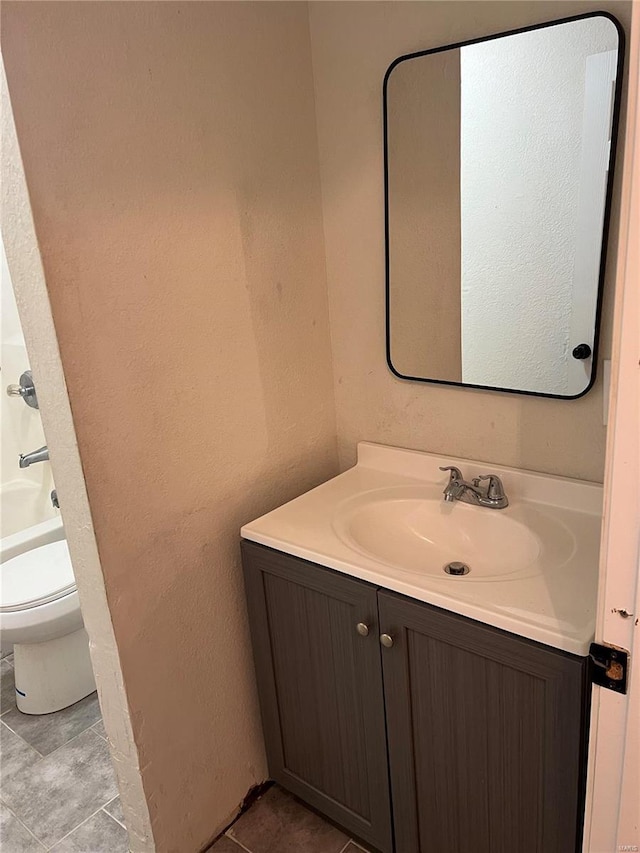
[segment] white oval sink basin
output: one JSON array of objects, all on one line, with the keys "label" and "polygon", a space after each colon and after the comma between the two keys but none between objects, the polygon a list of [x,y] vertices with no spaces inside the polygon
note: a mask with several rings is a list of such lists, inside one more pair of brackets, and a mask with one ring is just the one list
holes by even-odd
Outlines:
[{"label": "white oval sink basin", "polygon": [[[363,442],[359,444],[357,465],[242,528],[243,538],[361,580],[385,590],[430,604],[576,655],[587,656],[594,633],[602,503],[602,486],[555,476]],[[510,502],[502,511],[459,502],[445,503],[442,494],[448,478],[442,466],[459,466],[468,482],[491,471],[501,477]],[[443,569],[449,562],[464,562],[471,568],[467,575],[447,575]]]},{"label": "white oval sink basin", "polygon": [[[475,580],[505,579],[508,575],[520,576],[537,572],[543,552],[553,551],[555,565],[559,567],[571,557],[575,546],[574,537],[564,524],[556,521],[546,512],[538,511],[530,505],[513,506],[503,510],[489,509],[459,502],[447,503],[442,498],[441,490],[419,486],[380,490],[361,495],[342,505],[334,517],[333,525],[336,533],[350,547],[378,561],[407,572],[425,574],[456,582]],[[453,561],[467,564],[471,571],[465,575],[448,575],[443,568]]]}]

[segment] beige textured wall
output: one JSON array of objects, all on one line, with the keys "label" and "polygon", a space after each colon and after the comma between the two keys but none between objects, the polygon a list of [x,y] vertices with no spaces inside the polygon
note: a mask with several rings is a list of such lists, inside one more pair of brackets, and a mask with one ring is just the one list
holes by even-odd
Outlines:
[{"label": "beige textured wall", "polygon": [[[631,11],[628,2],[476,2],[311,2],[310,16],[324,211],[324,221],[340,454],[342,468],[354,462],[356,441],[364,439],[594,480],[602,480],[605,442],[601,372],[596,386],[587,396],[572,402],[420,384],[394,378],[385,363],[383,186],[382,182],[382,80],[387,67],[398,55],[594,9],[608,9],[628,28]],[[614,213],[605,291],[604,330],[600,359],[609,350],[617,217]],[[614,204],[619,197],[620,173],[618,169]]]},{"label": "beige textured wall", "polygon": [[187,853],[200,849],[231,816],[250,786],[266,776],[255,695],[238,551],[239,525],[333,475],[338,470],[307,8],[301,3],[4,3],[2,7],[2,49],[86,480],[157,850]]},{"label": "beige textured wall", "polygon": [[0,225],[30,361],[38,388],[39,409],[49,449],[56,487],[63,511],[66,535],[69,547],[85,625],[90,627],[91,643],[90,648],[103,719],[110,745],[132,852],[153,853],[154,847],[147,804],[142,784],[137,747],[133,738],[130,711],[109,609],[73,419],[35,229],[3,63],[0,69],[0,190]]},{"label": "beige textured wall", "polygon": [[391,362],[401,375],[433,378],[460,382],[462,377],[461,306],[461,201],[460,178],[461,70],[460,50],[455,50],[404,61],[393,68],[387,84],[390,268]]}]

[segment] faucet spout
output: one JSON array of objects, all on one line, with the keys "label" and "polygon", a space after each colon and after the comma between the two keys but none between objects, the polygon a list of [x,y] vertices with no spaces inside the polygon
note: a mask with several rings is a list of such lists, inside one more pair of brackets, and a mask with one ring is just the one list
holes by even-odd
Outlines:
[{"label": "faucet spout", "polygon": [[47,461],[49,460],[49,453],[47,445],[36,450],[26,454],[20,454],[19,461],[19,467],[22,469],[27,468],[31,465],[37,463]]},{"label": "faucet spout", "polygon": [[447,485],[443,493],[443,498],[445,502],[454,502],[460,499],[464,491],[463,481],[451,480]]}]

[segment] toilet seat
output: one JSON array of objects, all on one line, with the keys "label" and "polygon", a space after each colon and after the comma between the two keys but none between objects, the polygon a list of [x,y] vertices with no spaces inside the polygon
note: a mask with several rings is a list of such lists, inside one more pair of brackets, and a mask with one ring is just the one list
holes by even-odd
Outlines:
[{"label": "toilet seat", "polygon": [[4,614],[27,610],[45,605],[67,596],[75,591],[75,580],[68,548],[66,540],[60,540],[39,547],[18,555],[2,564],[2,584],[0,592],[0,613]]}]

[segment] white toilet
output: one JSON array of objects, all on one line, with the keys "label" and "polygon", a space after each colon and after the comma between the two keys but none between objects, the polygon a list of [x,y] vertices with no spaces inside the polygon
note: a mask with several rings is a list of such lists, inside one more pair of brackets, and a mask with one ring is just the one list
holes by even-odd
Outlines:
[{"label": "white toilet", "polygon": [[88,636],[84,628],[76,586],[66,540],[62,539],[23,552],[2,563],[0,595],[0,634],[3,645],[13,643],[17,708],[25,714],[44,714],[56,711],[75,703],[95,690],[95,682],[89,654]]}]

